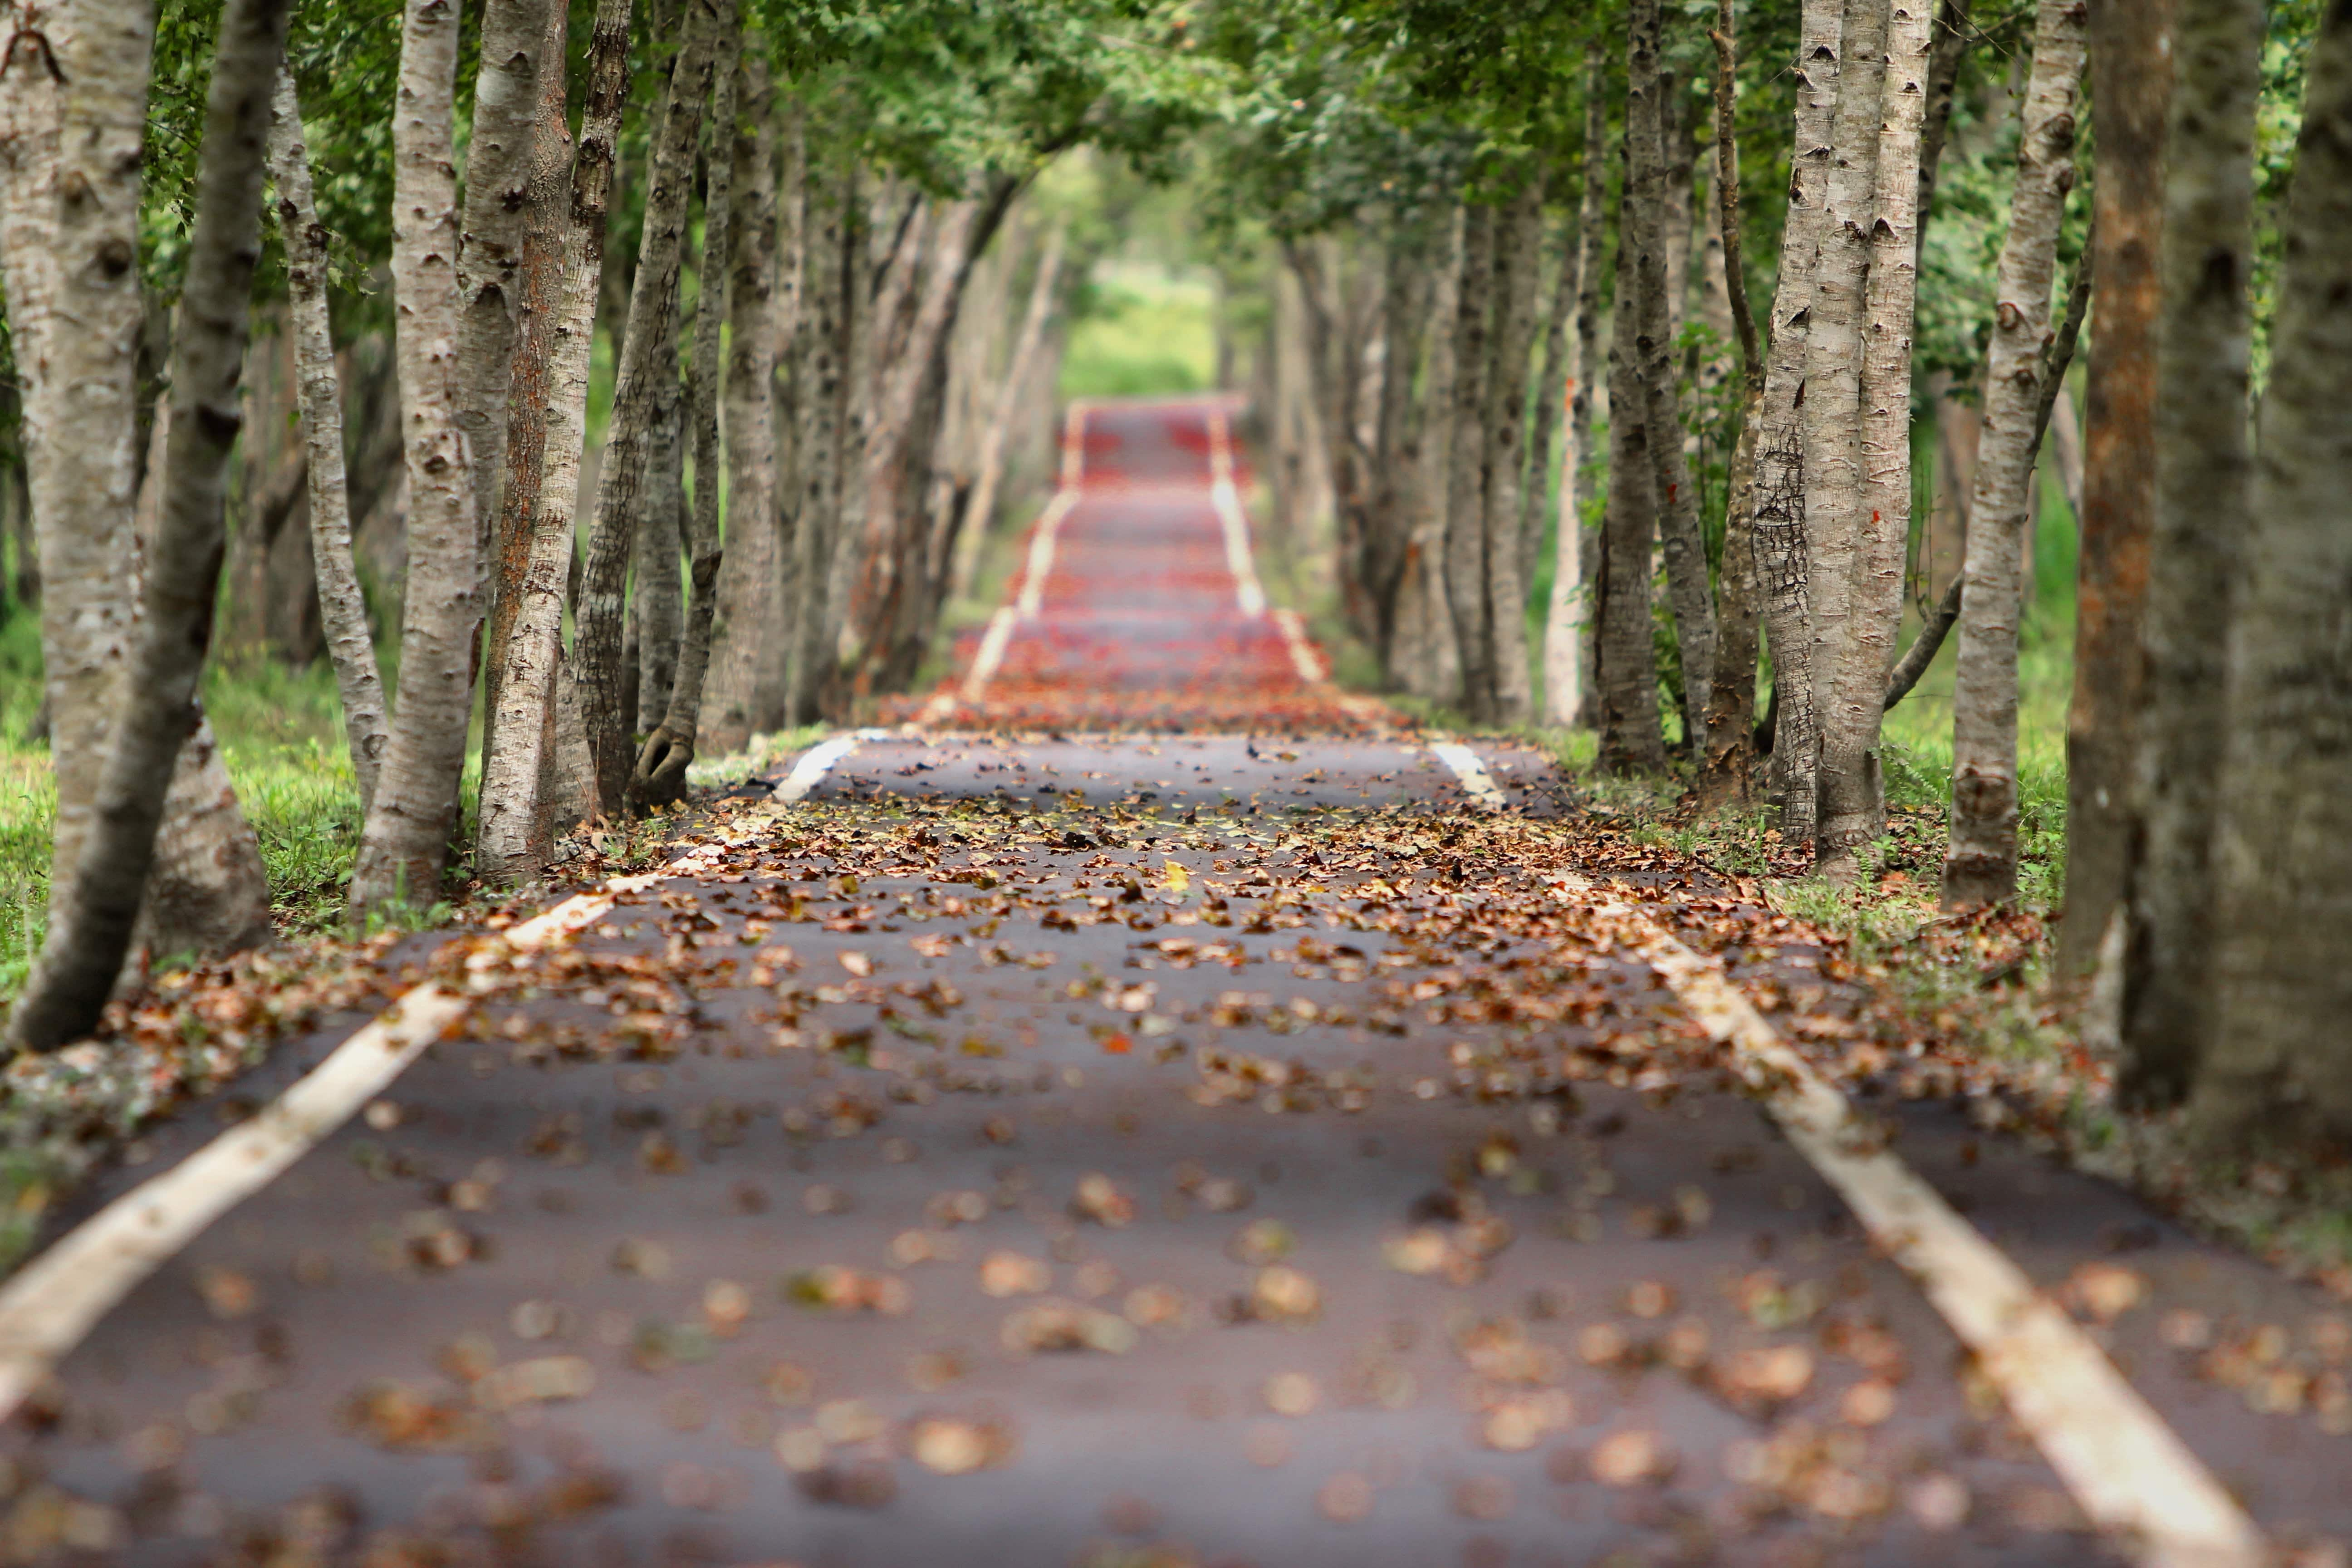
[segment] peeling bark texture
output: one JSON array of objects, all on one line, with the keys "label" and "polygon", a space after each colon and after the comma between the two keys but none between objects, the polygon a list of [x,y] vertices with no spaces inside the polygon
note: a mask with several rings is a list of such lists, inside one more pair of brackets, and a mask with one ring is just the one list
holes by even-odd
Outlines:
[{"label": "peeling bark texture", "polygon": [[1815,276],[1832,156],[1831,142],[1839,81],[1840,0],[1803,0],[1796,74],[1794,148],[1763,401],[1757,423],[1751,545],[1774,674],[1772,759],[1783,844],[1811,849],[1817,819],[1818,711],[1813,700],[1811,565],[1806,521],[1808,489],[1803,423]]},{"label": "peeling bark texture", "polygon": [[1528,378],[1535,331],[1543,223],[1541,175],[1531,171],[1526,184],[1500,216],[1496,237],[1494,357],[1487,380],[1484,416],[1486,487],[1483,550],[1486,570],[1485,591],[1494,677],[1492,716],[1508,724],[1526,721],[1532,700],[1526,632],[1526,595],[1520,568],[1524,547],[1521,498],[1524,484]]},{"label": "peeling bark texture", "polygon": [[773,96],[764,48],[757,44],[743,50],[738,90],[743,111],[732,130],[729,362],[724,400],[729,485],[725,553],[718,581],[709,704],[714,715],[697,738],[698,747],[716,753],[740,751],[755,731],[773,730],[781,717],[782,682],[765,680],[768,649],[785,636],[780,568],[782,515],[778,508],[775,404],[778,234],[769,216],[778,208],[774,171],[776,134]]},{"label": "peeling bark texture", "polygon": [[1745,276],[1741,186],[1736,126],[1737,52],[1734,0],[1718,0],[1717,25],[1709,36],[1717,54],[1715,192],[1717,198],[1709,253],[1718,261],[1730,340],[1738,345],[1744,394],[1739,434],[1731,458],[1720,573],[1717,666],[1706,721],[1706,751],[1696,787],[1697,803],[1703,810],[1747,801],[1750,796],[1759,610],[1752,535],[1755,458],[1767,375]]},{"label": "peeling bark texture", "polygon": [[1964,565],[1967,615],[1961,624],[1954,700],[1955,760],[1950,835],[1942,887],[1944,906],[1955,910],[2005,901],[2016,892],[2018,806],[2016,776],[2017,634],[2021,605],[2020,563],[2045,366],[2042,347],[2049,323],[2056,240],[2066,192],[2073,184],[2076,91],[2084,59],[2086,26],[2082,0],[2040,0],[2032,68],[2022,109],[2022,129],[2010,222],[1998,273],[1996,316],[1985,379],[1983,422]]},{"label": "peeling bark texture", "polygon": [[2134,784],[2140,855],[2132,870],[2124,956],[2121,1090],[2141,1103],[2170,1104],[2189,1092],[2215,1029],[2213,832],[2221,770],[2219,738],[2233,731],[2224,670],[2244,530],[2253,522],[2248,414],[2254,194],[2252,176],[2265,7],[2256,0],[2174,0],[2174,89],[2168,110],[2160,257],[2162,314],[2158,331],[2153,527],[2142,635],[2143,682]]},{"label": "peeling bark texture", "polygon": [[[646,490],[633,539],[631,597],[636,655],[635,695],[625,726],[640,736],[656,726],[667,708],[679,658],[684,608],[680,574],[686,497],[684,476],[688,416],[685,389],[677,374],[663,377],[656,391],[647,445]],[[675,321],[661,363],[673,366],[677,363]]]},{"label": "peeling bark texture", "polygon": [[1826,742],[1832,690],[1845,641],[1854,555],[1864,527],[1862,379],[1872,224],[1878,193],[1877,166],[1891,0],[1847,0],[1832,150],[1810,322],[1804,416],[1806,466],[1805,504],[1811,563],[1813,698]]},{"label": "peeling bark texture", "polygon": [[[458,342],[459,424],[467,437],[476,517],[485,537],[499,512],[498,495],[508,422],[508,396],[518,319],[520,269],[541,107],[541,59],[549,41],[551,11],[562,8],[565,0],[485,0],[479,21],[479,50],[457,263],[463,313]],[[553,75],[562,75],[560,52]]]},{"label": "peeling bark texture", "polygon": [[1598,574],[1584,569],[1592,546],[1582,526],[1580,483],[1591,457],[1593,384],[1600,367],[1598,339],[1607,194],[1605,51],[1598,38],[1588,47],[1585,77],[1586,107],[1575,271],[1574,357],[1569,374],[1568,443],[1562,458],[1555,539],[1555,573],[1547,607],[1545,639],[1545,723],[1555,726],[1589,725],[1592,719],[1592,584]]},{"label": "peeling bark texture", "polygon": [[1055,302],[1066,242],[1066,224],[1057,219],[1034,266],[1030,293],[1004,374],[981,440],[973,488],[970,497],[951,589],[955,595],[968,592],[977,574],[984,542],[991,529],[1005,468],[1006,447]]},{"label": "peeling bark texture", "polygon": [[408,569],[399,677],[386,753],[349,890],[352,913],[362,919],[396,904],[427,907],[438,899],[467,736],[471,692],[470,650],[484,578],[467,445],[460,421],[465,382],[457,349],[464,310],[456,268],[459,223],[454,169],[452,96],[458,56],[458,15],[443,0],[407,0],[394,120],[394,275],[400,391],[408,486]]},{"label": "peeling bark texture", "polygon": [[1397,672],[1406,690],[1434,701],[1457,702],[1461,691],[1458,646],[1453,629],[1444,560],[1445,517],[1454,398],[1455,318],[1457,314],[1464,208],[1454,204],[1442,208],[1433,248],[1438,262],[1432,279],[1423,393],[1409,408],[1407,443],[1415,452],[1416,467],[1408,477],[1412,521],[1400,598]]},{"label": "peeling bark texture", "polygon": [[2327,6],[2312,52],[2285,234],[2272,370],[2262,406],[2260,452],[2230,642],[2227,740],[2214,864],[2218,881],[2216,1034],[2198,1073],[2189,1121],[2205,1142],[2238,1152],[2305,1151],[2352,1139],[2352,1063],[2343,1026],[2352,1006],[2352,796],[2344,789],[2344,760],[2352,748],[2352,646],[2346,637],[2345,587],[2352,579],[2352,531],[2344,525],[2345,497],[2352,491],[2352,404],[2344,395],[2343,369],[2352,351],[2352,5]]},{"label": "peeling bark texture", "polygon": [[1661,719],[1651,610],[1652,560],[1657,527],[1646,424],[1643,416],[1631,312],[1624,296],[1634,276],[1628,226],[1620,217],[1617,263],[1620,300],[1612,322],[1608,428],[1610,480],[1594,588],[1598,607],[1599,762],[1602,772],[1619,774],[1664,771],[1667,762]]},{"label": "peeling bark texture", "polygon": [[1855,851],[1885,832],[1884,789],[1879,750],[1886,686],[1901,623],[1913,493],[1910,427],[1913,332],[1916,289],[1916,198],[1932,35],[1931,0],[1893,0],[1887,31],[1876,165],[1876,214],[1867,226],[1869,247],[1861,384],[1861,476],[1846,625],[1822,717],[1820,858],[1832,878],[1849,879],[1856,872]]},{"label": "peeling bark texture", "polygon": [[[631,789],[638,801],[675,803],[686,795],[686,771],[694,758],[704,686],[709,666],[726,521],[721,514],[720,416],[723,329],[728,317],[732,242],[734,143],[738,122],[741,50],[733,0],[720,0],[719,48],[714,66],[714,98],[706,160],[703,244],[697,262],[699,280],[687,391],[695,462],[693,509],[684,517],[691,595],[667,702],[638,755]],[[766,523],[764,512],[745,509],[745,518]]]},{"label": "peeling bark texture", "polygon": [[625,806],[636,752],[622,707],[621,637],[627,570],[645,496],[656,416],[678,377],[673,343],[694,153],[709,91],[719,10],[714,0],[687,0],[680,46],[655,122],[648,155],[648,191],[606,442],[599,461],[594,513],[571,665],[594,771],[599,811],[612,817]]},{"label": "peeling bark texture", "polygon": [[[237,391],[247,341],[253,274],[257,262],[269,106],[283,49],[287,0],[229,0],[223,9],[209,85],[185,275],[172,364],[171,416],[161,486],[161,513],[145,574],[143,617],[116,714],[63,921],[54,920],[25,991],[10,1014],[9,1043],[45,1051],[69,1043],[94,1029],[130,950],[180,752],[201,717],[197,692],[209,647],[224,552],[227,463],[241,426]],[[79,126],[69,109],[65,123],[69,149]]]},{"label": "peeling bark texture", "polygon": [[123,588],[131,572],[138,455],[136,361],[143,312],[137,258],[140,165],[153,25],[144,5],[67,9],[46,31],[11,46],[15,66],[0,80],[0,165],[5,165],[5,195],[0,197],[0,252],[23,399],[23,447],[42,580],[41,625],[45,692],[57,800],[51,858],[49,930],[65,930],[72,921],[71,890],[108,748],[138,606]]},{"label": "peeling bark texture", "polygon": [[2095,231],[2088,264],[2099,301],[2099,328],[2090,345],[2085,388],[2084,477],[2077,580],[2074,681],[2068,714],[2066,886],[2057,951],[2060,973],[2078,977],[2091,973],[2126,893],[2132,837],[2129,800],[2141,679],[2140,630],[2147,593],[2157,461],[2157,328],[2161,301],[2159,258],[2163,221],[2165,120],[2174,67],[2168,42],[2172,0],[2091,0],[2091,100],[2095,144]]},{"label": "peeling bark texture", "polygon": [[1490,364],[1489,332],[1493,284],[1496,215],[1491,205],[1474,205],[1465,208],[1454,337],[1454,372],[1445,490],[1444,571],[1459,660],[1463,707],[1473,721],[1489,721],[1496,712],[1494,650],[1486,599],[1485,445],[1481,423]]},{"label": "peeling bark texture", "polygon": [[[560,234],[559,279],[549,319],[544,409],[514,415],[521,426],[540,426],[541,447],[511,632],[492,649],[502,662],[498,713],[485,763],[478,866],[486,879],[508,885],[528,880],[544,868],[552,830],[601,812],[576,693],[562,673],[561,626],[574,563],[573,534],[579,500],[596,304],[600,291],[619,130],[628,94],[628,51],[632,0],[599,0],[590,43],[582,120]],[[532,461],[528,438],[509,443],[510,488],[530,491],[511,466]]]},{"label": "peeling bark texture", "polygon": [[503,689],[530,563],[534,521],[542,494],[555,338],[570,220],[566,208],[574,146],[569,125],[566,74],[568,5],[548,6],[548,32],[539,55],[556,68],[540,71],[536,124],[530,145],[517,265],[509,283],[517,312],[504,418],[503,483],[499,489],[496,521],[488,534],[489,611],[481,665],[484,686],[480,819],[491,812],[488,783],[502,716]]},{"label": "peeling bark texture", "polygon": [[805,109],[796,97],[782,106],[781,168],[774,219],[776,226],[775,299],[771,317],[774,388],[775,489],[773,506],[777,516],[776,623],[760,644],[761,689],[774,693],[768,728],[791,723],[792,672],[796,638],[793,618],[799,593],[797,565],[803,455],[798,447],[804,396],[797,352],[805,297],[808,152]]},{"label": "peeling bark texture", "polygon": [[331,338],[327,299],[329,234],[318,221],[297,96],[290,74],[280,72],[273,101],[269,149],[270,171],[288,269],[289,312],[300,389],[312,555],[328,648],[335,673],[347,738],[363,815],[373,803],[379,770],[388,741],[383,687],[353,557],[340,383]]},{"label": "peeling bark texture", "polygon": [[[1976,37],[1971,16],[1972,0],[1938,0],[1927,73],[1926,113],[1921,133],[1917,184],[1915,261],[1923,267],[1926,242],[1939,177],[1940,156],[1947,142],[1958,72]],[[2115,0],[2116,4],[2134,9],[2166,5],[2170,0]],[[2092,0],[2095,8],[2109,0]]]},{"label": "peeling bark texture", "polygon": [[[1627,189],[1622,213],[1631,235],[1635,392],[1646,426],[1652,491],[1664,548],[1669,603],[1674,614],[1683,676],[1685,744],[1700,756],[1715,662],[1716,625],[1704,535],[1684,449],[1676,392],[1674,307],[1677,281],[1667,266],[1662,110],[1663,81],[1658,69],[1661,25],[1659,0],[1631,0],[1628,9]],[[1621,273],[1621,313],[1626,280]]]},{"label": "peeling bark texture", "polygon": [[839,531],[849,294],[853,270],[847,236],[848,207],[855,199],[855,183],[812,162],[807,173],[804,283],[795,353],[799,420],[795,444],[800,489],[794,555],[797,591],[793,626],[796,643],[792,680],[791,723],[816,722],[833,663],[825,638],[835,539]]}]

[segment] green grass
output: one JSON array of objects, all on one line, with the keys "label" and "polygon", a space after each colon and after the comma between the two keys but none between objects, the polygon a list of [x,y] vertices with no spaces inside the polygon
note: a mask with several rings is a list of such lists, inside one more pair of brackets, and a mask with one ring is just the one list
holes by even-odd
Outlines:
[{"label": "green grass", "polygon": [[1104,267],[1090,289],[1086,309],[1070,329],[1061,369],[1059,391],[1063,399],[1183,395],[1211,389],[1215,373],[1213,293],[1208,282],[1156,267],[1132,264]]}]

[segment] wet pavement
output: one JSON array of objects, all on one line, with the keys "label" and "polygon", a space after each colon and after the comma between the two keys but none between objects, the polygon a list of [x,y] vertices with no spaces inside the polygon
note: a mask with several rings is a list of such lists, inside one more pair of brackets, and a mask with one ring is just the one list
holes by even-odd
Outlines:
[{"label": "wet pavement", "polygon": [[[1937,1315],[1762,1114],[1659,979],[1545,878],[1616,868],[1574,818],[1572,786],[1537,752],[1478,743],[1509,811],[1474,812],[1456,775],[1406,728],[1370,731],[1235,609],[1234,625],[1027,681],[999,733],[908,733],[863,742],[800,805],[725,807],[709,869],[635,891],[574,941],[526,955],[462,938],[435,963],[495,958],[482,1005],[383,1096],[130,1294],[0,1436],[0,1562],[708,1564],[1074,1566],[2077,1563],[2131,1558],[2095,1537]],[[1873,1080],[1906,1158],[2103,1340],[2145,1395],[2284,1544],[2352,1534],[2342,1306],[2180,1231],[2119,1192],[1980,1130],[1967,1103],[1906,1096],[1899,1060]],[[1757,945],[1737,889],[1651,886],[1654,910],[1756,996],[1805,992],[1809,1017],[1850,1013],[1853,992],[1802,939]],[[1104,473],[1122,450],[1162,489],[1206,465],[1199,407],[1104,410],[1081,436]],[[194,1114],[79,1200],[79,1214],[125,1192],[214,1130]],[[1105,514],[1183,557],[1222,523],[1206,506],[1121,512]],[[1027,726],[1056,680],[1074,688],[1063,711],[1140,733]],[[1223,716],[1276,690],[1282,721],[1227,727]]]}]

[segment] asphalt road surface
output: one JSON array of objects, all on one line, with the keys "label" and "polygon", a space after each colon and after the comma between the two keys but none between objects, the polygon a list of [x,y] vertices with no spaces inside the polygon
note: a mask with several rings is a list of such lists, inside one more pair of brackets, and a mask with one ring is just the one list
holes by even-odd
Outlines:
[{"label": "asphalt road surface", "polygon": [[[1540,754],[1477,745],[1500,814],[1427,741],[1333,691],[1296,625],[1266,610],[1250,567],[1219,405],[1081,409],[1051,529],[917,729],[864,739],[793,803],[730,802],[698,868],[635,889],[574,939],[522,955],[462,938],[435,963],[487,955],[473,1014],[316,1146],[127,1292],[0,1434],[0,1561],[150,1563],[1021,1565],[2065,1564],[2166,1559],[2151,1543],[2102,1533],[1939,1311],[1734,1078],[1674,990],[1535,863],[1577,864],[1573,791]],[[2280,1552],[2316,1564],[2352,1529],[2342,1306],[2179,1231],[2113,1189],[1979,1130],[1965,1102],[1887,1097],[1901,1156],[2072,1316]],[[59,1231],[172,1168],[222,1125],[196,1111],[80,1195]],[[1856,1000],[1805,942],[1737,954],[1737,984],[1811,992],[1826,1016]],[[1690,881],[1646,892],[1694,944],[1738,891]],[[338,1044],[332,1034],[291,1045],[258,1082],[279,1085]]]}]

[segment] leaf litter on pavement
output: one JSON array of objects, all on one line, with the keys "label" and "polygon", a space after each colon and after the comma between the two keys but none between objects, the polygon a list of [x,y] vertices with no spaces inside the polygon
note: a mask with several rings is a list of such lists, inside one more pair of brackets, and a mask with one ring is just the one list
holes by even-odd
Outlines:
[{"label": "leaf litter on pavement", "polygon": [[[1870,984],[1837,939],[1771,906],[1759,886],[1629,836],[1507,815],[1467,818],[1395,809],[1172,817],[1123,806],[1033,812],[961,800],[717,806],[699,826],[703,869],[632,895],[580,941],[512,952],[502,911],[406,971],[467,984],[480,999],[463,1037],[533,1071],[604,1065],[648,1094],[699,1054],[819,1067],[758,1102],[719,1100],[613,1131],[551,1112],[495,1171],[434,1182],[381,1268],[418,1276],[467,1266],[492,1230],[505,1169],[581,1165],[619,1131],[636,1180],[662,1183],[751,1140],[801,1148],[876,1138],[889,1166],[923,1158],[907,1113],[950,1095],[988,1100],[982,1142],[1018,1157],[1044,1103],[1090,1071],[1178,1071],[1185,1115],[1362,1119],[1446,1107],[1484,1119],[1368,1250],[1378,1271],[1435,1292],[1470,1293],[1526,1240],[1666,1242],[1704,1233],[1758,1166],[1754,1148],[1719,1150],[1711,1178],[1651,1193],[1622,1189],[1608,1152],[1627,1117],[1748,1090],[1726,1057],[1640,966],[1634,926],[1555,889],[1573,872],[1717,957],[1786,1038],[1865,1108],[1925,1100],[1968,1102],[1987,1135],[2044,1125],[2099,1072],[2086,1058],[2074,1080],[1971,1054]],[[1264,1209],[1263,1182],[1202,1158],[1151,1192],[1099,1170],[1041,1194],[1009,1160],[992,1187],[940,1190],[880,1254],[817,1258],[768,1279],[681,1279],[658,1238],[616,1241],[614,1273],[687,1294],[680,1310],[603,1330],[559,1301],[513,1303],[517,1356],[481,1341],[404,1380],[356,1385],[341,1405],[347,1430],[391,1452],[498,1453],[517,1426],[629,1376],[671,1376],[797,1315],[908,1323],[942,1298],[992,1302],[993,1342],[925,1348],[904,1360],[898,1388],[843,1388],[831,1373],[772,1360],[762,1399],[733,1428],[818,1505],[883,1509],[919,1473],[961,1479],[1020,1466],[1018,1412],[955,1394],[978,1364],[1141,1357],[1204,1331],[1301,1335],[1348,1309],[1292,1219]],[[1635,1279],[1608,1293],[1537,1290],[1514,1311],[1446,1319],[1447,1373],[1436,1381],[1405,1321],[1346,1360],[1273,1372],[1230,1414],[1296,1424],[1331,1405],[1404,1412],[1454,1394],[1468,1452],[1542,1455],[1545,1483],[1651,1499],[1628,1515],[1704,1540],[1793,1521],[1839,1529],[2078,1528],[2064,1497],[2023,1481],[1985,1497],[1954,1452],[1872,1438],[1904,1406],[1916,1363],[1851,1285],[1767,1251],[1712,1286]],[[2261,1414],[2306,1422],[2315,1436],[2352,1432],[2352,1333],[2338,1314],[2295,1325],[2230,1323],[2182,1308],[2160,1318],[2168,1352]],[[352,966],[331,983],[260,966],[190,980],[117,1016],[126,1037],[161,1052],[173,1032],[248,1057],[247,1015],[282,1029],[393,984],[380,967]],[[722,1510],[741,1487],[734,1467],[674,1467],[656,1480],[619,1475],[582,1447],[535,1491],[507,1489],[510,1527],[554,1526],[651,1487],[668,1503]],[[1121,1274],[1082,1240],[1194,1213],[1234,1215],[1223,1292]],[[2098,1259],[2064,1279],[2058,1299],[2102,1332],[2164,1310],[2128,1260]],[[1693,1454],[1641,1417],[1635,1388],[1668,1377],[1737,1424],[1717,1452]],[[39,1540],[120,1531],[44,1479],[9,1471],[14,1514]],[[1334,1525],[1378,1518],[1389,1478],[1375,1465],[1316,1480],[1310,1509]],[[1494,1521],[1524,1506],[1507,1479],[1469,1475],[1452,1493],[1459,1517]],[[1027,985],[1046,1005],[1013,1019],[973,994],[972,969]],[[963,1239],[1007,1212],[1051,1218],[1041,1246]],[[851,1186],[809,1184],[795,1205],[814,1222],[860,1212]],[[1255,1467],[1282,1470],[1294,1450],[1281,1426],[1235,1438]],[[219,1320],[250,1313],[254,1283],[211,1276],[201,1288]],[[1994,1403],[1969,1394],[1986,1451],[2025,1457]],[[1690,1518],[1676,1489],[1702,1473],[1729,1489]],[[733,1200],[747,1214],[792,1200],[745,1181]],[[697,1395],[663,1408],[680,1431],[709,1424]],[[1041,1044],[1040,1029],[1087,1040],[1095,1062]],[[397,1086],[366,1122],[397,1130]],[[1997,949],[1998,928],[1954,934]]]}]

